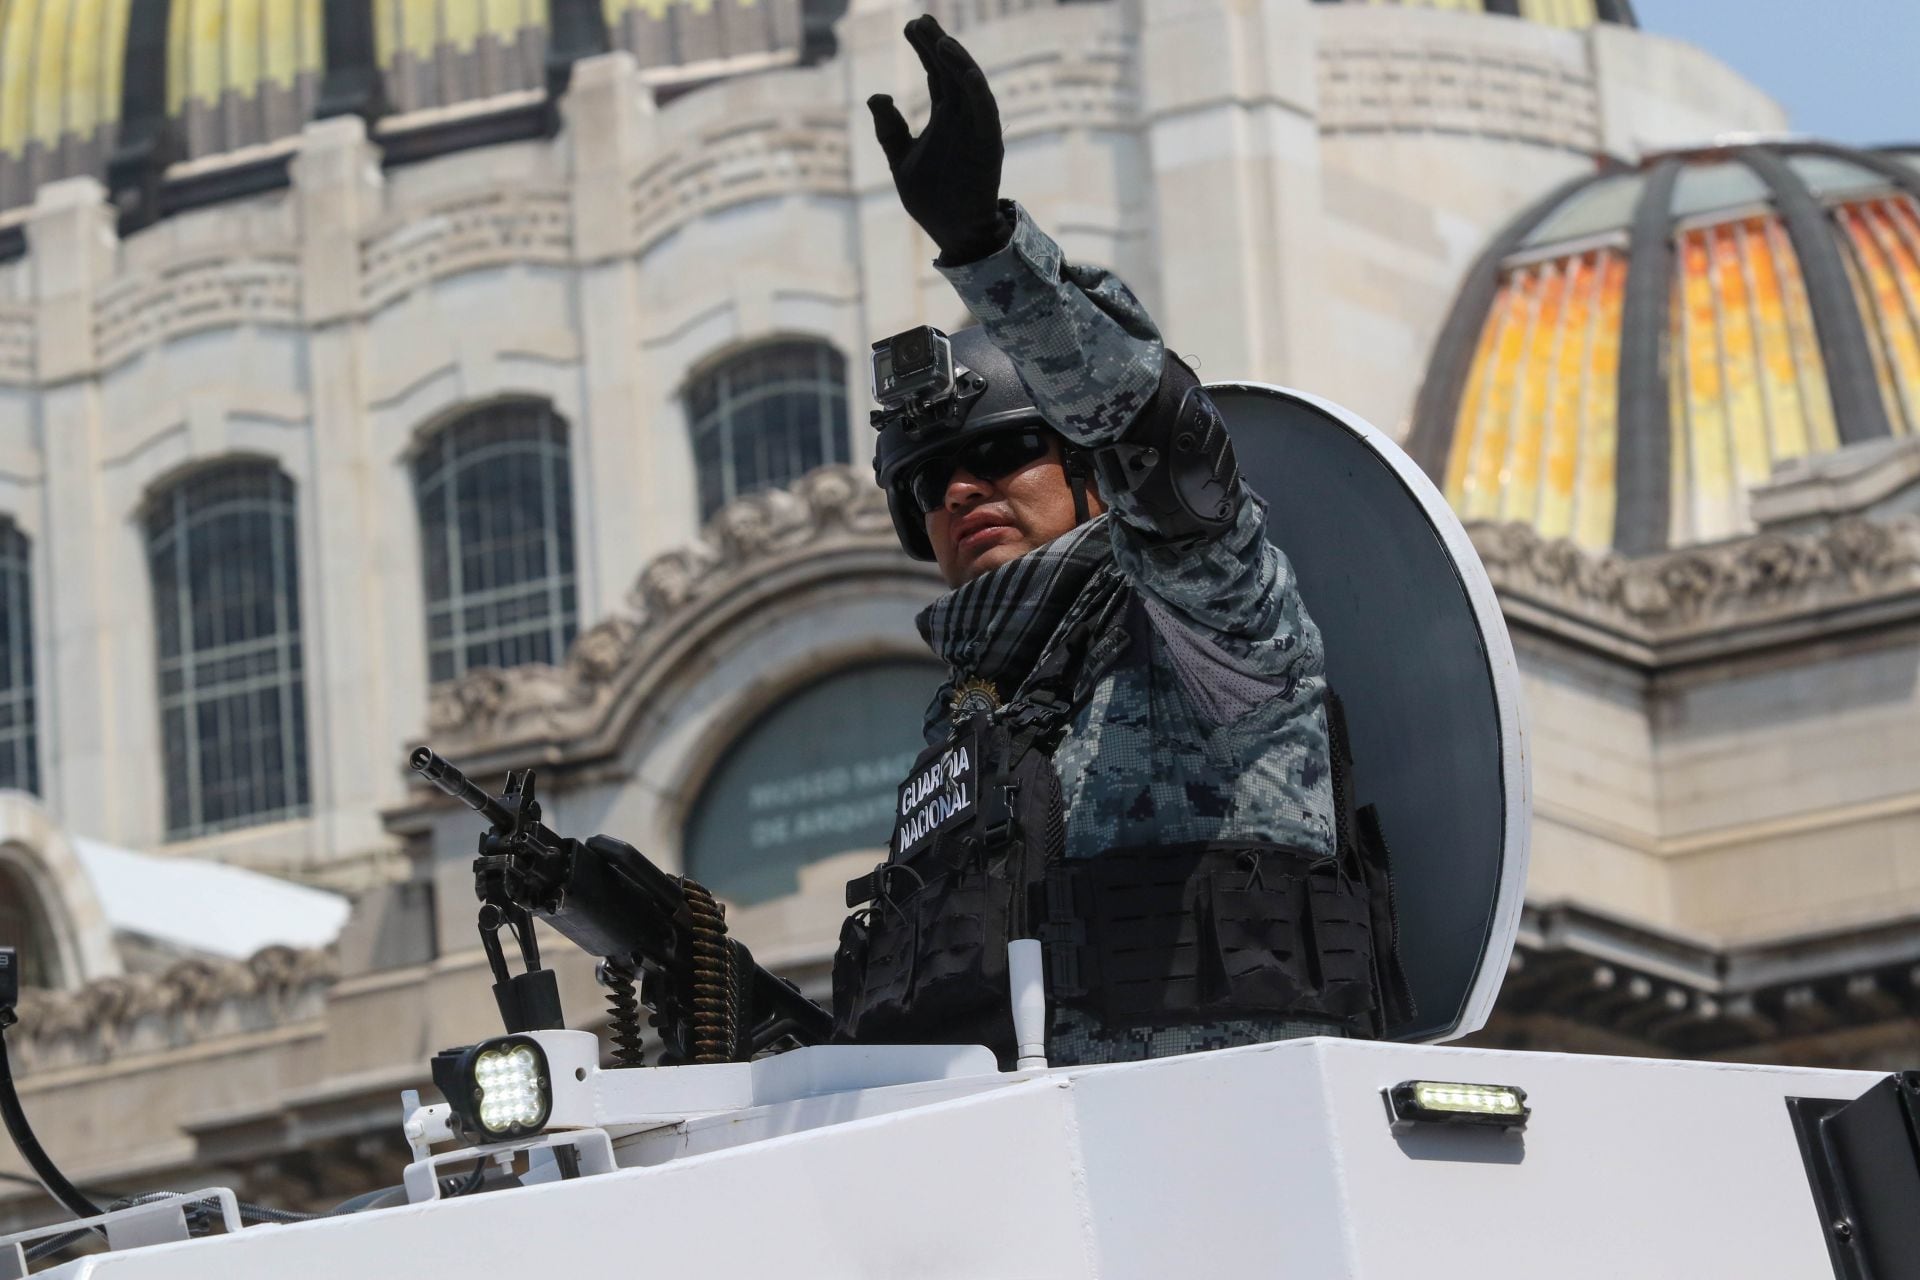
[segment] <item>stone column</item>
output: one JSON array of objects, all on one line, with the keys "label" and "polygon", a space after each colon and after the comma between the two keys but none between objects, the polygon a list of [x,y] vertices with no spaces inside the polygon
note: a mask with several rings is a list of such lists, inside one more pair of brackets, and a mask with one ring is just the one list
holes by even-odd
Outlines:
[{"label": "stone column", "polygon": [[302,577],[314,856],[324,877],[348,889],[405,871],[396,841],[383,830],[377,812],[402,796],[403,735],[418,723],[425,708],[397,707],[380,647],[387,631],[386,605],[391,574],[412,575],[402,587],[418,592],[418,567],[395,546],[397,524],[413,517],[410,509],[391,510],[389,469],[397,442],[372,440],[367,406],[360,246],[365,227],[381,212],[384,188],[377,155],[358,116],[339,116],[307,125],[291,169],[297,216],[312,411],[310,491],[301,493]]},{"label": "stone column", "polygon": [[617,52],[577,61],[563,105],[574,220],[574,246],[579,280],[576,326],[582,337],[585,419],[569,425],[582,631],[619,606],[646,558],[664,548],[689,523],[693,493],[687,485],[660,485],[660,475],[681,476],[689,471],[662,466],[663,455],[682,442],[654,439],[658,425],[650,420],[641,352],[631,180],[653,148],[654,105],[630,54]]},{"label": "stone column", "polygon": [[100,183],[80,177],[41,187],[28,226],[45,478],[45,552],[35,562],[57,588],[41,596],[49,606],[38,629],[45,638],[38,669],[44,794],[58,824],[77,833],[121,842],[142,825],[142,808],[156,798],[157,762],[127,758],[127,735],[113,713],[121,663],[154,661],[152,653],[121,652],[113,637],[145,630],[120,626],[145,593],[117,589],[114,571],[115,516],[106,507],[102,485],[103,423],[93,325],[96,292],[113,274],[118,247],[114,212]]},{"label": "stone column", "polygon": [[1295,0],[1142,0],[1142,103],[1154,182],[1162,300],[1156,319],[1176,350],[1201,356],[1208,379],[1244,377],[1311,385],[1316,365],[1316,308],[1324,299],[1317,262],[1323,230],[1317,115],[1316,22],[1310,6]]}]

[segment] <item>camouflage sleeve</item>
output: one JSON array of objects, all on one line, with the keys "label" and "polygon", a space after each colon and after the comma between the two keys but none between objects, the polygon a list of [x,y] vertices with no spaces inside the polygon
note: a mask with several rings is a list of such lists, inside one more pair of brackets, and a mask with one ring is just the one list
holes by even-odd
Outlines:
[{"label": "camouflage sleeve", "polygon": [[991,341],[1013,360],[1037,407],[1064,436],[1091,448],[1119,441],[1159,385],[1165,354],[1159,332],[1143,306],[1124,282],[1105,269],[1066,265],[1060,247],[1012,201],[1015,226],[1007,246],[981,260],[953,267],[935,263],[982,325]]},{"label": "camouflage sleeve", "polygon": [[[1178,406],[1157,395],[1167,357],[1158,329],[1130,288],[1110,271],[1065,263],[1060,247],[1015,203],[1014,230],[1007,246],[981,260],[957,266],[936,265],[981,323],[989,338],[1013,360],[1036,405],[1058,431],[1083,446],[1096,448],[1120,441],[1145,409],[1172,413]],[[1243,484],[1237,518],[1222,534],[1209,538],[1171,538],[1129,494],[1101,494],[1118,518],[1112,522],[1118,563],[1132,578],[1206,634],[1239,639],[1238,656],[1292,667],[1292,655],[1262,650],[1299,610],[1289,567],[1264,536],[1264,506]]]}]

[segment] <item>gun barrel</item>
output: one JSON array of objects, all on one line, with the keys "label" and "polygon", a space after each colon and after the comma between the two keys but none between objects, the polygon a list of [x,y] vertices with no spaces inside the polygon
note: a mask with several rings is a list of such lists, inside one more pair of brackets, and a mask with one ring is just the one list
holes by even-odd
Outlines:
[{"label": "gun barrel", "polygon": [[411,768],[443,792],[481,814],[497,827],[511,826],[514,817],[499,801],[473,782],[456,767],[439,756],[428,747],[422,746],[414,750],[410,757]]}]

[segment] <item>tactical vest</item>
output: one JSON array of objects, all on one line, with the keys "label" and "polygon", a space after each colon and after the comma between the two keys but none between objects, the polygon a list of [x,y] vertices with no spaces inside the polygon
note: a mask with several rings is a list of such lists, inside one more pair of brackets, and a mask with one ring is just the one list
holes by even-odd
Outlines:
[{"label": "tactical vest", "polygon": [[1112,849],[1092,858],[1066,859],[1061,781],[1051,759],[1075,712],[1149,620],[1127,591],[1117,605],[1065,632],[1012,703],[958,722],[944,741],[921,752],[902,785],[887,860],[847,885],[848,908],[832,970],[835,1037],[838,1042],[985,1044],[1009,1065],[1014,1055],[1007,963],[1007,941],[1029,936],[1042,940],[1049,1007],[1084,1008],[1106,1029],[1173,1026],[1249,1017],[1322,1021],[1351,1035],[1376,1038],[1414,1013],[1399,960],[1389,857],[1373,807],[1355,808],[1344,714],[1330,691],[1327,697],[1337,832],[1332,855],[1256,840]]}]

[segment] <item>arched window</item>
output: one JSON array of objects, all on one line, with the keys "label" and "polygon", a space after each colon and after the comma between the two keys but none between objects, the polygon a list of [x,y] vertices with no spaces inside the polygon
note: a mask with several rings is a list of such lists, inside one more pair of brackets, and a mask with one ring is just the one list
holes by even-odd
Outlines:
[{"label": "arched window", "polygon": [[433,434],[414,462],[414,479],[421,522],[430,681],[450,680],[475,667],[560,662],[576,634],[578,618],[568,447],[565,424],[545,403],[504,402],[471,412]]},{"label": "arched window", "polygon": [[308,808],[308,760],[299,602],[294,485],[270,463],[236,462],[198,473],[157,496],[145,517],[158,650],[158,681],[166,781],[166,834],[176,839],[300,815]]},{"label": "arched window", "polygon": [[38,770],[29,539],[10,521],[0,516],[0,788],[14,788],[38,794],[41,787]]},{"label": "arched window", "polygon": [[725,503],[742,494],[785,485],[826,462],[848,462],[846,359],[828,344],[811,341],[785,341],[755,347],[723,362],[693,382],[685,396],[692,429],[702,522],[710,518]]},{"label": "arched window", "polygon": [[0,861],[0,945],[17,947],[21,985],[28,987],[51,987],[57,985],[56,961],[51,930],[34,888],[22,872]]}]

